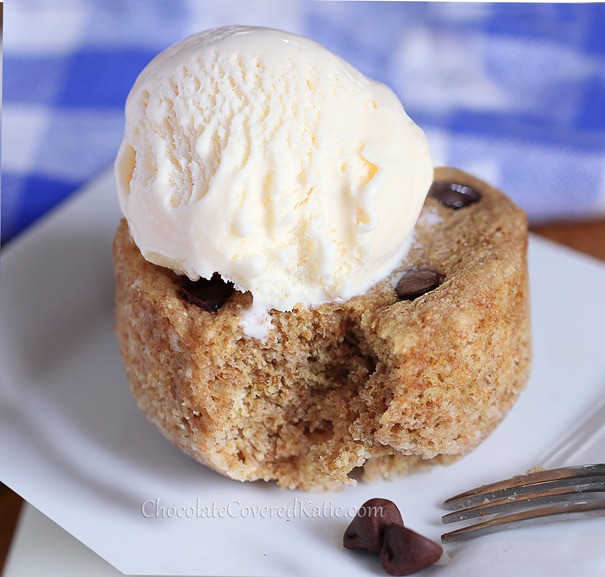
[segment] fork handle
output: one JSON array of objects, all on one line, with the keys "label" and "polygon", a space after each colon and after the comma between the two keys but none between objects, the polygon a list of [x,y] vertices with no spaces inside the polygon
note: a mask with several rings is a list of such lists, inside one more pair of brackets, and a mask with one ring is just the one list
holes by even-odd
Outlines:
[{"label": "fork handle", "polygon": [[[549,450],[539,461],[544,469],[549,469],[554,467],[572,464],[578,460],[573,458],[578,452],[594,443],[605,435],[605,395],[588,413],[581,421],[574,426],[570,433],[565,436],[562,441]],[[605,462],[605,454],[603,457],[599,462]]]}]

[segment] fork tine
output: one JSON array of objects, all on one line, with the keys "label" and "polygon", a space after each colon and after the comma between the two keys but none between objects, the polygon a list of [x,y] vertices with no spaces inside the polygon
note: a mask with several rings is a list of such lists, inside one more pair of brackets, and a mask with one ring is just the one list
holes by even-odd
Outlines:
[{"label": "fork tine", "polygon": [[580,466],[566,467],[544,471],[539,471],[525,475],[518,476],[502,481],[482,486],[460,494],[446,500],[443,505],[446,510],[453,510],[465,507],[471,507],[479,504],[487,500],[490,501],[513,495],[517,496],[530,493],[534,493],[541,488],[552,488],[602,482],[605,478],[605,464],[581,465]]},{"label": "fork tine", "polygon": [[540,520],[557,519],[564,515],[584,514],[596,511],[605,511],[605,497],[592,502],[583,501],[573,504],[561,504],[518,512],[514,514],[496,518],[475,524],[443,534],[440,539],[444,542],[459,542],[491,533],[534,523]]},{"label": "fork tine", "polygon": [[557,487],[544,489],[525,494],[518,494],[489,501],[485,501],[478,505],[453,511],[443,516],[441,521],[445,524],[503,513],[511,513],[520,509],[526,509],[530,507],[541,507],[547,505],[552,505],[577,502],[581,500],[605,500],[605,478],[599,482],[589,483],[567,487]]}]

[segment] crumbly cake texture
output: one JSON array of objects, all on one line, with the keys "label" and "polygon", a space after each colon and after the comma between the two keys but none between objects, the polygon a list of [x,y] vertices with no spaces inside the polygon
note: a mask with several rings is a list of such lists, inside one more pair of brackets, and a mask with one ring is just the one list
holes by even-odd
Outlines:
[{"label": "crumbly cake texture", "polygon": [[[242,481],[275,480],[282,487],[310,490],[335,489],[354,484],[356,476],[368,480],[400,474],[429,465],[454,461],[477,446],[505,416],[526,382],[530,361],[529,302],[526,256],[528,230],[524,213],[502,193],[466,173],[448,167],[435,170],[435,181],[451,181],[471,186],[481,195],[479,201],[454,211],[429,195],[414,234],[414,243],[401,267],[365,294],[340,303],[327,303],[315,308],[297,307],[291,312],[271,312],[273,327],[265,342],[244,336],[240,323],[242,311],[251,304],[251,294],[234,291],[217,311],[209,312],[183,298],[183,278],[142,258],[123,220],[114,241],[116,287],[116,331],[131,388],[140,408],[168,439],[194,459],[231,478]],[[412,300],[401,300],[393,288],[404,272],[421,267],[436,270],[441,281],[438,287]]]}]

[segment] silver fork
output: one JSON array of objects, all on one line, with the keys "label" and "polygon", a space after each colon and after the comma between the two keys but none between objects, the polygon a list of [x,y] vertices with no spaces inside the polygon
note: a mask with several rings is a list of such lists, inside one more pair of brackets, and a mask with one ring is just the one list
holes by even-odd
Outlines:
[{"label": "silver fork", "polygon": [[489,519],[443,534],[441,538],[445,542],[458,542],[505,529],[522,526],[544,518],[557,518],[561,515],[569,516],[591,512],[605,512],[605,464],[594,464],[539,471],[480,487],[445,500],[444,509],[454,511],[442,516],[442,522],[446,524],[458,521],[489,517]]},{"label": "silver fork", "polygon": [[[444,533],[441,538],[443,542],[458,542],[498,531],[530,524],[547,519],[555,519],[605,513],[605,464],[591,464],[540,470],[476,488],[447,499],[443,505],[446,510],[453,511],[441,517],[444,524],[460,521],[479,519],[479,521],[456,530]],[[545,466],[550,466],[558,460],[568,459],[605,431],[605,397],[594,408],[569,434],[540,461]]]}]

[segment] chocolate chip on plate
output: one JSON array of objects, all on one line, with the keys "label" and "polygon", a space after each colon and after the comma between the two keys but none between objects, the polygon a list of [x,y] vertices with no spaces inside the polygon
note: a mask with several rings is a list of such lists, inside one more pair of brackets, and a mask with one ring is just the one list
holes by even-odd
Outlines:
[{"label": "chocolate chip on plate", "polygon": [[429,196],[437,200],[447,207],[457,210],[479,201],[481,197],[479,193],[471,186],[453,182],[443,181],[437,181],[432,184],[429,191]]},{"label": "chocolate chip on plate", "polygon": [[391,575],[398,576],[410,575],[433,565],[439,560],[443,552],[442,546],[402,525],[393,524],[385,527],[382,548],[380,554],[380,561],[385,571]]},{"label": "chocolate chip on plate", "polygon": [[399,280],[395,288],[395,291],[399,300],[412,300],[438,287],[442,281],[441,275],[431,268],[427,267],[419,267],[406,270]]},{"label": "chocolate chip on plate", "polygon": [[403,526],[403,521],[399,509],[392,501],[382,498],[374,498],[365,502],[359,509],[356,515],[344,533],[343,542],[344,547],[350,549],[366,549],[371,552],[377,554],[381,551],[384,529],[386,526],[395,524]]},{"label": "chocolate chip on plate", "polygon": [[223,280],[219,274],[215,273],[210,279],[201,279],[195,281],[185,278],[182,284],[180,292],[182,298],[188,302],[193,304],[208,312],[215,312],[223,305],[235,289],[233,283]]}]

